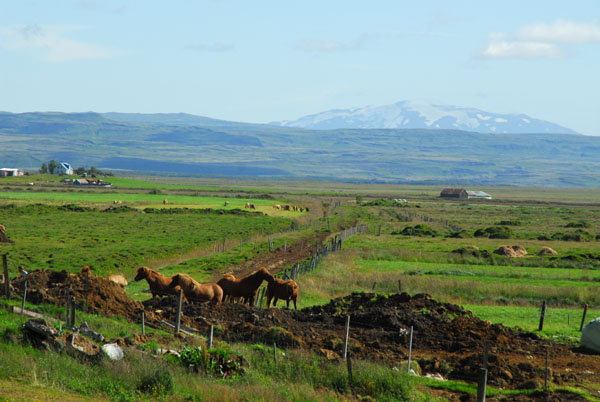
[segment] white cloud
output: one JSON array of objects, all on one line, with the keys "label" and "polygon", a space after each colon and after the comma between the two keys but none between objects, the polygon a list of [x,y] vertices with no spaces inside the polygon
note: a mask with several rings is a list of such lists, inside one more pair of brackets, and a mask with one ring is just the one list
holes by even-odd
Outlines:
[{"label": "white cloud", "polygon": [[543,58],[552,59],[565,57],[566,53],[558,46],[550,43],[536,42],[502,41],[491,41],[482,52],[482,56],[486,58],[497,59],[507,58],[520,59],[534,59]]},{"label": "white cloud", "polygon": [[552,59],[563,58],[573,53],[571,47],[578,44],[593,43],[600,43],[600,25],[593,23],[586,23],[564,20],[559,20],[552,23],[537,23],[525,25],[518,29],[515,34],[497,33],[490,34],[490,41],[480,54],[483,58],[498,59],[506,58],[521,59]]},{"label": "white cloud", "polygon": [[31,24],[29,25],[17,25],[6,27],[0,30],[0,47],[10,50],[30,52],[36,56],[48,61],[57,62],[106,58],[113,56],[115,52],[96,45],[74,40],[67,37],[68,33],[83,30],[88,28],[81,26],[50,26]]},{"label": "white cloud", "polygon": [[535,41],[555,43],[581,44],[588,43],[600,43],[600,25],[593,23],[586,23],[564,20],[559,20],[551,24],[543,23],[538,23],[526,25],[520,28],[517,32],[516,36],[519,40],[528,41]]}]

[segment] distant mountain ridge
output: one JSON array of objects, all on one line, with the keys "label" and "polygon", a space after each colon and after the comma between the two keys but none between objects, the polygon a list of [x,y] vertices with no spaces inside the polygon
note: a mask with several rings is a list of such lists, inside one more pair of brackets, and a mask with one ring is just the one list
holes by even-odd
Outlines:
[{"label": "distant mountain ridge", "polygon": [[402,101],[390,105],[358,107],[347,109],[336,109],[302,117],[296,120],[269,123],[280,126],[322,130],[341,129],[347,128],[357,129],[448,129],[487,133],[496,133],[519,134],[529,133],[544,134],[580,134],[573,130],[548,121],[533,118],[524,114],[503,114],[493,113],[474,108],[466,108],[447,105],[433,104],[422,101]]},{"label": "distant mountain ridge", "polygon": [[565,134],[493,134],[433,128],[421,129],[340,129],[325,131],[272,125],[231,122],[184,114],[113,114],[108,116],[96,113],[15,113],[0,112],[0,167],[15,167],[34,171],[51,159],[69,163],[74,166],[94,166],[100,169],[166,175],[200,176],[297,180],[327,180],[384,183],[437,184],[444,186],[483,185],[514,185],[600,187],[600,137]]}]

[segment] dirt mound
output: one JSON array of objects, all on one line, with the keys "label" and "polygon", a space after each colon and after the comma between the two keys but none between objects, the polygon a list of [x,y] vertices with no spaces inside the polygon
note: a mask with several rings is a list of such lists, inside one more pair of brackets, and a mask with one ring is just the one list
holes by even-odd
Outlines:
[{"label": "dirt mound", "polygon": [[74,299],[79,308],[86,312],[114,316],[123,316],[130,320],[137,320],[144,305],[133,300],[127,295],[122,287],[110,280],[98,277],[85,277],[80,275],[70,274],[66,271],[36,270],[25,276],[20,276],[11,282],[15,288],[16,293],[22,296],[25,279],[27,282],[27,300],[33,304],[47,303],[65,306],[67,289]]},{"label": "dirt mound", "polygon": [[551,255],[558,255],[558,253],[556,251],[549,247],[543,247],[537,254],[538,256]]},{"label": "dirt mound", "polygon": [[511,246],[507,246],[503,245],[493,251],[493,253],[504,256],[511,257],[523,257],[528,254],[527,253],[526,249],[524,247],[517,245]]},{"label": "dirt mound", "polygon": [[[595,357],[574,353],[566,346],[530,333],[507,328],[501,325],[490,325],[457,305],[437,302],[424,294],[412,296],[405,293],[386,296],[369,293],[354,293],[348,296],[332,300],[327,305],[308,308],[298,311],[277,308],[261,309],[238,304],[225,304],[216,307],[206,304],[184,304],[183,324],[197,329],[204,334],[208,334],[210,324],[215,325],[217,338],[229,341],[256,342],[309,349],[321,354],[335,356],[343,354],[344,329],[346,316],[350,315],[350,337],[349,348],[353,355],[362,359],[377,360],[391,364],[406,359],[411,325],[414,331],[413,354],[427,373],[443,372],[440,367],[447,368],[443,374],[449,378],[475,382],[481,365],[481,357],[485,343],[489,344],[489,382],[493,385],[515,388],[527,380],[536,379],[543,382],[543,370],[546,350],[549,350],[554,383],[583,382],[592,379],[600,369],[600,364]],[[158,312],[166,319],[173,321],[175,317],[175,297],[145,301],[147,310]]]}]

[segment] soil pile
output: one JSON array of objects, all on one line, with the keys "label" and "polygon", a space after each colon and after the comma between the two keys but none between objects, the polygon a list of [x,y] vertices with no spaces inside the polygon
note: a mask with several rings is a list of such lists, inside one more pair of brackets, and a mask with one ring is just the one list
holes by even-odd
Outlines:
[{"label": "soil pile", "polygon": [[[543,383],[543,378],[546,350],[548,350],[553,371],[550,380],[558,384],[587,381],[595,377],[600,370],[600,361],[597,357],[575,353],[566,346],[533,334],[487,323],[457,305],[437,302],[424,294],[412,296],[405,293],[392,295],[388,297],[371,293],[355,293],[345,297],[335,299],[325,306],[316,306],[298,311],[277,308],[261,309],[238,304],[224,304],[220,306],[185,304],[183,323],[207,335],[211,324],[217,327],[216,338],[230,341],[259,342],[287,347],[300,347],[319,352],[331,359],[343,353],[344,328],[347,315],[350,315],[350,334],[349,351],[358,358],[383,361],[387,364],[398,364],[407,357],[410,327],[414,329],[413,354],[427,373],[440,373],[449,378],[475,382],[482,364],[482,355],[485,343],[489,344],[488,373],[489,384],[514,388],[527,385],[528,381],[534,380]],[[147,309],[162,314],[165,319],[175,320],[175,297],[143,302]]]},{"label": "soil pile", "polygon": [[513,245],[515,246],[501,246],[495,250],[494,249],[493,253],[504,256],[511,257],[523,257],[528,254],[527,253],[526,249],[524,247],[517,245]]},{"label": "soil pile", "polygon": [[66,306],[66,299],[67,289],[81,310],[86,312],[114,316],[123,316],[129,320],[137,320],[144,305],[131,299],[121,286],[110,280],[94,276],[90,277],[72,274],[65,271],[37,270],[26,275],[18,277],[11,282],[15,288],[17,294],[22,297],[25,279],[27,282],[27,300],[33,304],[47,303]]}]

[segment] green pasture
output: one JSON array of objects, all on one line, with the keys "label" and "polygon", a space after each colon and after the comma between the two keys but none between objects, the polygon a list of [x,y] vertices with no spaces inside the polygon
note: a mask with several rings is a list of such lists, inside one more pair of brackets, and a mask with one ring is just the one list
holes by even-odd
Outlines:
[{"label": "green pasture", "polygon": [[247,240],[253,236],[284,231],[290,228],[292,222],[288,219],[271,217],[261,214],[245,213],[228,213],[220,214],[216,212],[175,210],[151,213],[144,213],[134,210],[119,212],[103,212],[95,210],[36,205],[18,207],[7,207],[0,209],[0,221],[7,227],[7,231],[14,244],[1,244],[0,249],[9,254],[9,269],[16,273],[16,265],[23,265],[26,270],[47,269],[77,271],[84,265],[90,265],[96,275],[104,276],[114,272],[120,272],[131,278],[136,267],[152,261],[171,258],[197,249],[206,248],[211,250],[215,241],[221,242],[225,237],[230,241]]},{"label": "green pasture", "polygon": [[[0,199],[5,203],[15,200],[31,203],[73,203],[103,207],[116,206],[115,201],[119,201],[123,204],[139,209],[150,208],[207,208],[228,210],[237,209],[244,209],[247,202],[255,205],[256,209],[251,211],[259,211],[270,215],[296,217],[307,213],[288,211],[273,208],[274,204],[285,204],[279,201],[245,198],[236,198],[178,195],[131,193],[125,193],[113,191],[101,192],[77,192],[73,191],[65,192],[54,190],[46,192],[27,191],[21,192],[0,192]],[[163,204],[164,199],[168,200],[168,204]],[[227,201],[229,206],[223,205]]]}]

